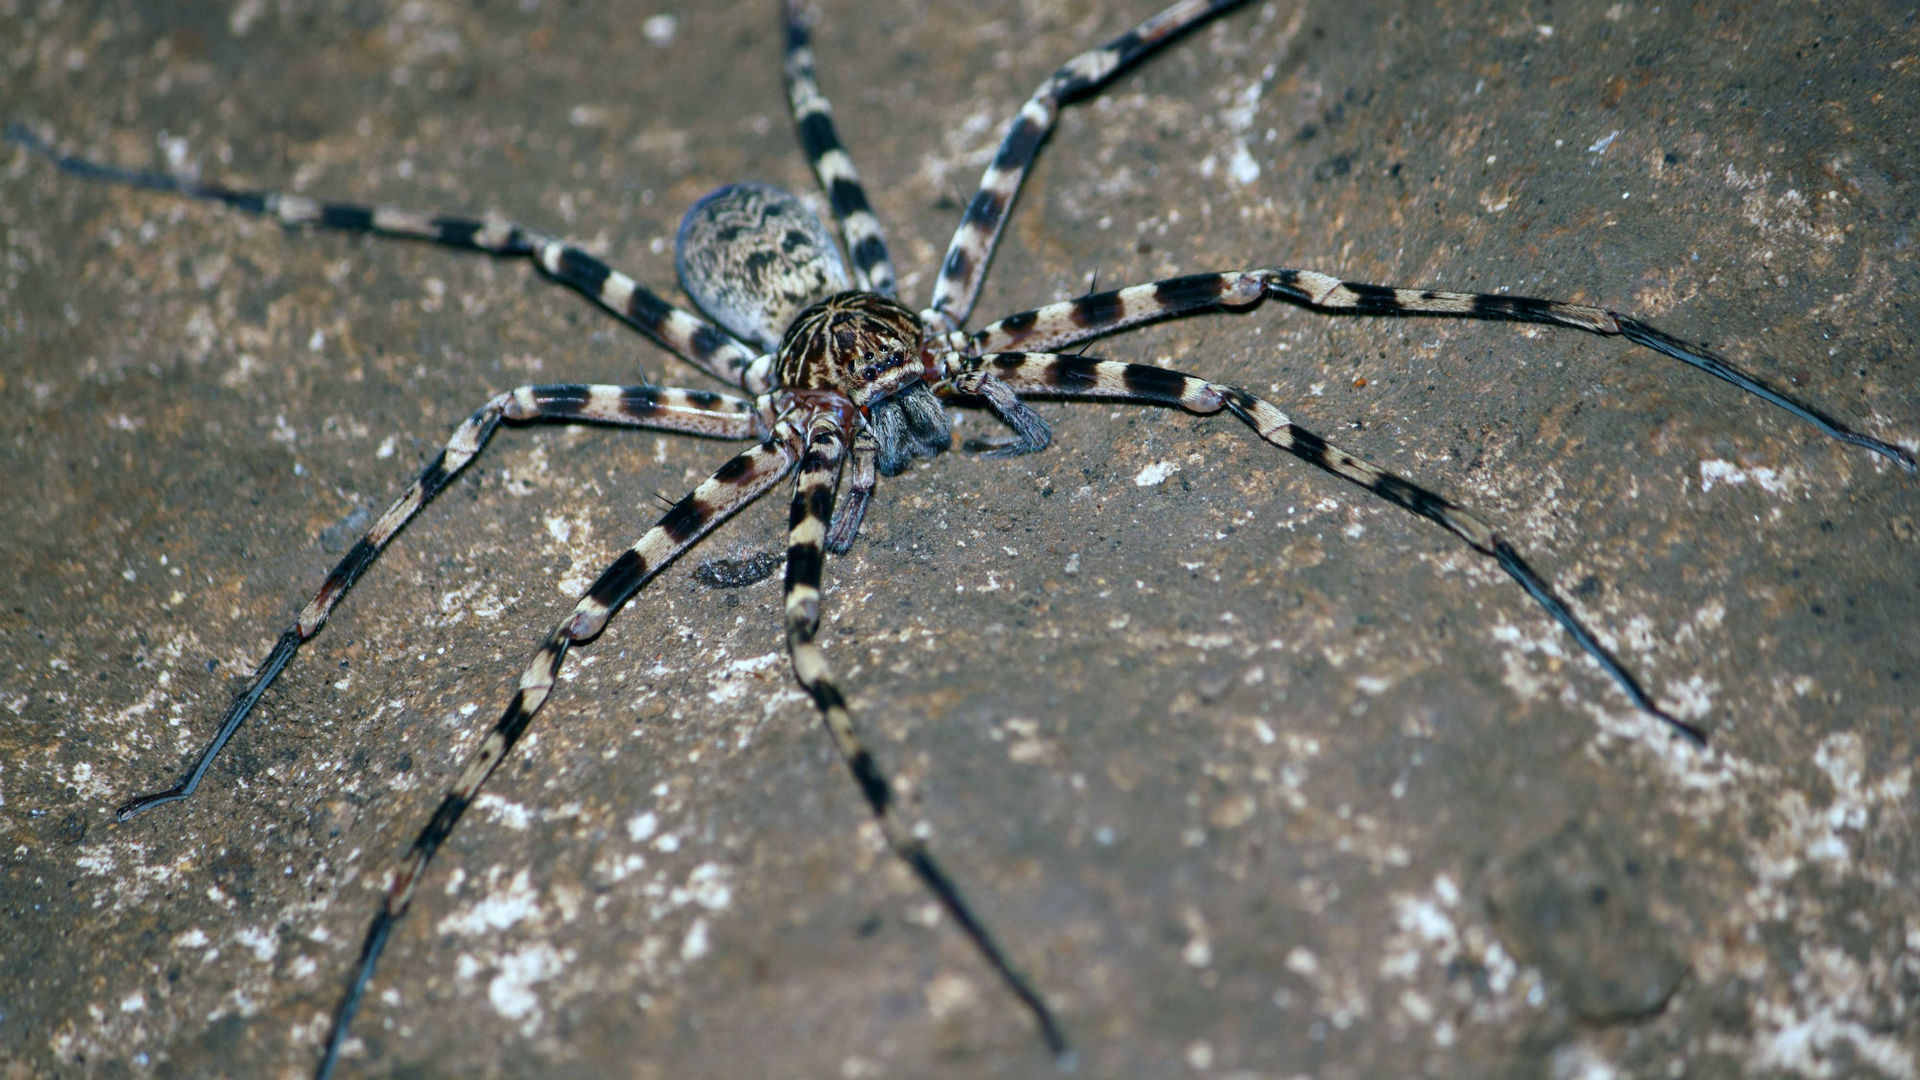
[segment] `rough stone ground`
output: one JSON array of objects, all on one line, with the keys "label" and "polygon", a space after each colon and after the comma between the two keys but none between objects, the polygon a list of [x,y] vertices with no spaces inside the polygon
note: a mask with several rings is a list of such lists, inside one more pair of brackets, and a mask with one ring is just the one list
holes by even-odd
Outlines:
[{"label": "rough stone ground", "polygon": [[[941,855],[1063,1015],[1091,1077],[1889,1077],[1920,1076],[1920,871],[1912,787],[1920,693],[1920,482],[1670,362],[1612,340],[1502,326],[1328,318],[1277,306],[1127,335],[1097,352],[1180,364],[1271,393],[1301,421],[1501,521],[1667,703],[1714,731],[1707,754],[1671,745],[1496,571],[1436,530],[1253,441],[1239,425],[1132,407],[1045,404],[1056,447],[1013,463],[951,455],[885,485],[858,550],[829,568],[829,656]],[[709,441],[605,430],[511,430],[378,564],[242,730],[196,800],[116,826],[113,804],[169,781],[349,537],[486,394],[528,380],[705,382],[526,267],[396,242],[294,234],[219,209],[77,182],[9,147],[0,158],[0,582],[0,1077],[305,1076],[384,876],[533,647],[596,567],[730,451]],[[1725,353],[1865,430],[1920,446],[1913,116],[1920,115],[1920,26],[1893,5],[1343,4],[1273,0],[1218,20],[1064,119],[1021,201],[979,311],[986,318],[1086,289],[1191,270],[1289,263],[1378,280],[1578,298],[1624,308]],[[715,592],[679,567],[577,655],[531,739],[448,847],[381,967],[346,1076],[990,1077],[1052,1074],[1026,1021],[879,841],[779,655],[777,582]],[[430,209],[499,210],[576,237],[665,289],[679,212],[716,183],[751,177],[812,191],[781,103],[773,3],[345,3],[34,3],[0,2],[0,114],[113,161]],[[826,83],[916,301],[1005,115],[1059,60],[1147,15],[1158,2],[826,3],[818,42]],[[780,506],[748,511],[696,556],[747,555],[776,541]]]}]

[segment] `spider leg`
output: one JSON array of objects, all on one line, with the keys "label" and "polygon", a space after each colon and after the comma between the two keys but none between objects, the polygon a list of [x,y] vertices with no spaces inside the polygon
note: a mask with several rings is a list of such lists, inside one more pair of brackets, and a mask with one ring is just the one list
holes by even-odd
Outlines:
[{"label": "spider leg", "polygon": [[985,355],[970,363],[968,372],[953,378],[956,384],[979,372],[989,372],[1028,395],[1085,398],[1121,398],[1174,406],[1202,415],[1228,411],[1249,425],[1261,439],[1443,527],[1477,551],[1495,560],[1611,677],[1637,708],[1665,722],[1676,734],[1697,745],[1706,745],[1705,733],[1660,708],[1638,682],[1493,526],[1462,506],[1333,445],[1293,423],[1279,408],[1245,390],[1160,367],[1059,354],[1011,352]]},{"label": "spider leg", "polygon": [[757,420],[752,400],[709,391],[640,386],[552,384],[523,386],[491,398],[457,427],[445,446],[337,564],[233,700],[216,731],[187,772],[169,789],[136,797],[117,808],[115,817],[122,823],[147,810],[192,796],[214,760],[300,646],[320,631],[335,605],[403,526],[432,499],[480,452],[502,420],[521,422],[541,420],[598,422],[645,427],[738,439],[753,436]]},{"label": "spider leg", "polygon": [[799,436],[783,423],[769,440],[735,456],[680,501],[600,574],[566,618],[547,636],[520,677],[517,688],[498,721],[469,756],[460,775],[409,849],[368,929],[353,976],[336,1009],[315,1080],[328,1080],[337,1061],[351,1022],[395,922],[406,913],[428,864],[488,779],[507,756],[549,696],[569,648],[598,636],[610,617],[645,584],[691,544],[774,485],[791,470],[798,455]]},{"label": "spider leg", "polygon": [[[848,456],[850,472],[847,489],[838,501],[831,518],[824,543],[827,552],[838,556],[850,550],[858,534],[877,481],[876,459],[878,444],[871,431],[863,427],[855,433]],[[776,568],[785,563],[785,552],[767,551],[739,561],[739,565],[723,564],[719,561],[703,563],[695,575],[702,583],[715,588],[739,587],[761,581],[772,571],[762,569],[769,564]]]},{"label": "spider leg", "polygon": [[6,127],[5,139],[49,160],[62,171],[92,181],[164,192],[217,203],[249,213],[275,218],[288,228],[308,226],[347,232],[420,240],[446,247],[531,259],[544,273],[590,298],[684,360],[712,376],[760,394],[768,387],[752,385],[745,377],[757,353],[712,324],[676,306],[576,246],[497,217],[481,219],[418,212],[396,208],[321,201],[297,194],[233,189],[217,183],[198,181],[156,172],[126,169],[63,153],[18,124]]},{"label": "spider leg", "polygon": [[1524,297],[1439,291],[1347,282],[1322,273],[1283,267],[1182,276],[1063,301],[1003,318],[967,336],[968,353],[1053,350],[1150,321],[1221,307],[1241,308],[1272,297],[1324,312],[1358,315],[1430,316],[1549,324],[1606,336],[1620,336],[1715,376],[1798,417],[1830,437],[1881,454],[1910,473],[1917,469],[1913,455],[1901,447],[1853,431],[1815,409],[1796,401],[1726,361],[1620,313],[1589,305]]},{"label": "spider leg", "polygon": [[988,264],[1015,197],[1039,149],[1052,130],[1060,107],[1090,96],[1172,38],[1213,15],[1240,5],[1246,0],[1181,0],[1106,44],[1068,60],[1043,83],[1014,116],[946,252],[928,310],[922,314],[932,334],[946,334],[963,325],[972,310]]},{"label": "spider leg", "polygon": [[1016,968],[965,899],[958,886],[898,815],[892,786],[855,729],[853,719],[815,639],[819,626],[824,546],[845,450],[839,423],[829,415],[810,424],[806,453],[799,467],[790,516],[790,535],[785,582],[788,645],[796,678],[813,699],[836,748],[851,771],[894,854],[909,866],[970,939],[976,949],[1032,1014],[1049,1049],[1064,1064],[1070,1061],[1071,1049],[1054,1015],[1032,985]]},{"label": "spider leg", "polygon": [[841,226],[843,242],[852,262],[856,288],[892,297],[896,296],[896,276],[888,252],[882,225],[870,206],[852,162],[833,127],[831,105],[818,84],[804,0],[786,0],[786,47],[783,69],[791,111],[806,154]]},{"label": "spider leg", "polygon": [[825,546],[828,552],[835,555],[845,554],[850,549],[860,530],[868,504],[877,482],[876,459],[879,447],[876,439],[870,430],[863,427],[854,434],[849,456],[850,476],[844,497],[839,500],[826,535]]}]

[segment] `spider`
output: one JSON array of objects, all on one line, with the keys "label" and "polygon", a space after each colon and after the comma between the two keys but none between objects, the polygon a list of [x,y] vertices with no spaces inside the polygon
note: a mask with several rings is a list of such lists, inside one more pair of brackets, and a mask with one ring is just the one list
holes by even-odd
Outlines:
[{"label": "spider", "polygon": [[918,875],[1030,1014],[1048,1048],[1064,1057],[1070,1045],[1044,999],[979,919],[927,847],[901,820],[889,780],[862,743],[816,642],[824,558],[852,547],[878,482],[951,448],[947,404],[982,406],[1007,426],[1012,437],[968,444],[986,456],[1011,457],[1045,450],[1051,433],[1024,398],[1055,397],[1130,400],[1238,418],[1263,440],[1443,527],[1508,573],[1605,670],[1632,704],[1692,743],[1705,734],[1662,709],[1496,529],[1460,505],[1330,445],[1248,390],[1165,369],[1071,354],[1063,350],[1145,322],[1280,300],[1331,312],[1518,320],[1622,337],[1713,374],[1810,422],[1828,434],[1914,469],[1907,451],[1846,429],[1717,358],[1627,316],[1586,305],[1344,282],[1318,271],[1274,267],[1199,274],[1097,293],[1015,314],[971,332],[964,330],[1012,201],[1059,108],[1090,95],[1180,32],[1242,2],[1188,0],[1063,66],[1014,118],[948,250],[927,308],[917,313],[900,303],[884,237],[829,119],[798,4],[788,4],[786,74],[796,125],[841,229],[844,260],[830,232],[791,195],[761,184],[721,187],[687,212],[675,257],[683,288],[711,322],[672,305],[573,245],[518,225],[330,203],[132,172],[65,155],[21,129],[8,136],[76,175],[207,199],[297,225],[390,235],[533,260],[544,273],[590,297],[740,394],[646,386],[524,385],[487,400],[339,564],[261,664],[179,784],[122,805],[120,819],[190,796],[264,691],[398,530],[478,453],[500,422],[564,421],[638,426],[755,441],[684,498],[597,579],[572,613],[542,642],[510,702],[409,852],[367,934],[317,1073],[330,1075],[393,924],[405,913],[430,859],[545,702],[567,651],[598,636],[610,616],[671,561],[738,509],[793,477],[785,583],[787,642],[793,665],[894,852]]}]

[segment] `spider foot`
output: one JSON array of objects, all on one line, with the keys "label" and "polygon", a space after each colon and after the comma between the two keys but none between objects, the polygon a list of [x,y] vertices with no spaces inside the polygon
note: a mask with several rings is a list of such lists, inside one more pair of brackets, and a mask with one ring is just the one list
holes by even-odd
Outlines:
[{"label": "spider foot", "polygon": [[1794,400],[1709,352],[1691,345],[1635,319],[1613,312],[1608,312],[1619,326],[1619,333],[1630,341],[1687,364],[1725,381],[1804,420],[1837,441],[1860,447],[1887,458],[1909,474],[1918,471],[1914,456],[1902,447],[1853,431],[1819,411]]},{"label": "spider foot", "polygon": [[189,793],[177,787],[162,791],[136,796],[115,809],[114,816],[117,822],[124,823],[136,816],[158,806],[187,798]]}]

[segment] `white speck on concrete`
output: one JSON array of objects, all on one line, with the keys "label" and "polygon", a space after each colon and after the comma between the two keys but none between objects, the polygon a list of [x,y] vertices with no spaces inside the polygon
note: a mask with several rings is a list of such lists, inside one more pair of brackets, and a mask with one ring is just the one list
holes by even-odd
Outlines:
[{"label": "white speck on concrete", "polygon": [[784,652],[770,652],[757,656],[730,661],[710,676],[715,687],[707,692],[708,698],[716,704],[722,704],[745,696],[751,687],[751,683],[762,673],[779,667],[785,660]]},{"label": "white speck on concrete", "polygon": [[1684,682],[1670,681],[1666,684],[1666,696],[1673,705],[1673,710],[1681,719],[1695,720],[1705,718],[1712,712],[1712,697],[1720,688],[1719,682],[1706,680],[1696,673]]},{"label": "white speck on concrete", "polygon": [[[1760,1027],[1773,1030],[1758,1032],[1749,1066],[1752,1073],[1774,1072],[1819,1080],[1831,1080],[1864,1075],[1847,1067],[1847,1062],[1868,1064],[1878,1076],[1898,1080],[1920,1080],[1913,1054],[1892,1037],[1878,1034],[1862,1023],[1842,1017],[1832,1004],[1798,1001],[1790,1005],[1760,1001],[1754,1015]],[[1844,1045],[1844,1053],[1834,1053]]]},{"label": "white speck on concrete", "polygon": [[707,955],[711,947],[708,924],[705,917],[696,918],[684,939],[680,951],[681,959],[686,962],[694,962]]},{"label": "white speck on concrete", "polygon": [[558,974],[564,964],[574,959],[571,951],[564,957],[546,943],[532,945],[502,958],[499,973],[489,982],[488,997],[498,1013],[510,1019],[523,1021],[521,1032],[528,1037],[532,1035],[540,1020],[539,999],[533,989],[534,985]]},{"label": "white speck on concrete", "polygon": [[1719,459],[1708,459],[1701,462],[1699,468],[1702,493],[1710,492],[1718,484],[1734,486],[1751,482],[1769,494],[1779,497],[1790,497],[1805,485],[1793,469],[1777,470],[1764,467],[1744,469],[1734,463]]},{"label": "white speck on concrete", "polygon": [[677,34],[678,24],[677,18],[671,14],[658,14],[645,19],[642,25],[643,36],[653,45],[664,46],[672,43]]},{"label": "white speck on concrete", "polygon": [[627,829],[630,839],[636,843],[644,842],[656,834],[658,830],[658,819],[655,813],[651,811],[646,811],[630,819],[627,824]]},{"label": "white speck on concrete", "polygon": [[497,890],[472,905],[448,914],[438,924],[438,932],[471,935],[491,933],[514,925],[537,914],[539,905],[537,893],[531,885],[528,871],[522,868],[505,888]]},{"label": "white speck on concrete", "polygon": [[1313,953],[1304,947],[1296,946],[1286,956],[1285,965],[1289,971],[1304,977],[1309,977],[1317,973],[1319,969],[1318,959]]},{"label": "white speck on concrete", "polygon": [[1595,1049],[1583,1043],[1575,1042],[1556,1048],[1550,1058],[1549,1073],[1552,1080],[1618,1080],[1619,1072],[1613,1064],[1600,1057]]},{"label": "white speck on concrete", "polygon": [[1262,171],[1243,139],[1235,138],[1232,143],[1227,163],[1227,174],[1230,180],[1241,186],[1250,185],[1260,177]]},{"label": "white speck on concrete", "polygon": [[1161,485],[1173,473],[1179,471],[1179,466],[1171,462],[1157,462],[1143,468],[1133,479],[1136,486],[1145,487]]},{"label": "white speck on concrete", "polygon": [[496,822],[516,831],[523,831],[528,828],[531,817],[531,811],[523,805],[512,802],[495,795],[485,794],[476,798],[473,805],[492,814]]},{"label": "white speck on concrete", "polygon": [[690,872],[685,886],[674,891],[670,898],[676,905],[691,902],[709,910],[722,910],[730,906],[732,899],[730,879],[731,869],[721,864],[709,861],[698,865]]},{"label": "white speck on concrete", "polygon": [[248,928],[237,932],[232,936],[235,942],[250,951],[258,962],[269,963],[278,953],[278,938],[266,929]]}]

